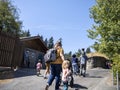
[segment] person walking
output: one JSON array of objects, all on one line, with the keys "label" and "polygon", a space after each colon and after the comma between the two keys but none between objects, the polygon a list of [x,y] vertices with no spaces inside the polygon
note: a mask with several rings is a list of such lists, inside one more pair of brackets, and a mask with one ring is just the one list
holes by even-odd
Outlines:
[{"label": "person walking", "polygon": [[85,50],[86,49],[82,48],[82,53],[80,57],[80,76],[81,74],[84,78],[86,74],[86,70],[87,58],[88,60],[86,53],[85,54]]},{"label": "person walking", "polygon": [[36,64],[37,76],[39,76],[41,74],[40,71],[42,67],[42,64],[40,59],[39,59],[37,64]]},{"label": "person walking", "polygon": [[54,79],[56,80],[55,86],[55,90],[59,90],[59,88],[60,84],[59,84],[61,79],[59,78],[61,78],[60,75],[62,71],[62,63],[64,60],[64,51],[62,47],[61,41],[57,41],[55,45],[54,46],[55,50],[56,48],[57,54],[57,59],[53,62],[50,63],[50,74],[48,78],[47,84],[45,88],[45,90],[48,90],[50,85],[51,85]]},{"label": "person walking", "polygon": [[77,59],[75,54],[73,55],[72,56],[72,62],[71,60],[72,64],[72,68],[73,74],[77,75],[78,69],[78,59]]},{"label": "person walking", "polygon": [[62,78],[63,86],[63,90],[68,90],[68,79],[70,78],[68,78],[71,72],[70,67],[70,61],[66,60],[64,60],[62,66]]}]

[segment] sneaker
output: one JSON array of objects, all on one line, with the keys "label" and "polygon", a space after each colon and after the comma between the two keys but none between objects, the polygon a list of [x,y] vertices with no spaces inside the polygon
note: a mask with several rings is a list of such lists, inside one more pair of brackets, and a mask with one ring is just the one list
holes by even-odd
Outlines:
[{"label": "sneaker", "polygon": [[44,79],[47,79],[46,75],[45,77],[44,75]]},{"label": "sneaker", "polygon": [[47,85],[46,84],[45,90],[48,90],[49,86]]},{"label": "sneaker", "polygon": [[82,76],[85,77],[85,74]]}]

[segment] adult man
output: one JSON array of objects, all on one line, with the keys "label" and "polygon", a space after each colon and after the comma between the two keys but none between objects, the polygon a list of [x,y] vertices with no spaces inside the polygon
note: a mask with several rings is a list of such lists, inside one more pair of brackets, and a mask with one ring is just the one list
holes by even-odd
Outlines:
[{"label": "adult man", "polygon": [[80,73],[84,78],[86,73],[86,69],[87,59],[88,59],[86,55],[85,50],[86,49],[82,48],[82,53],[80,57]]}]

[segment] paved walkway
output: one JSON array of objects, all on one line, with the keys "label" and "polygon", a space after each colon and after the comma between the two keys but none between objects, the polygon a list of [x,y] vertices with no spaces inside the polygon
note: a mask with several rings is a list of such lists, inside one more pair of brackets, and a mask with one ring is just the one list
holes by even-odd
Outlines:
[{"label": "paved walkway", "polygon": [[[44,70],[41,71],[42,75],[39,77],[36,76],[36,70],[34,69],[30,69],[24,68],[26,69],[21,69],[17,71],[16,72],[14,75],[15,75],[15,78],[13,82],[13,79],[8,79],[1,80],[1,78],[0,81],[2,81],[2,83],[2,84],[0,83],[0,87],[4,88],[1,90],[8,90],[6,89],[1,85],[4,85],[5,85],[6,88],[10,86],[10,87],[14,87],[14,90],[21,90],[20,88],[18,89],[15,88],[19,87],[23,88],[22,83],[23,82],[24,82],[23,85],[24,85],[25,81],[27,82],[31,82],[29,83],[25,84],[26,85],[27,85],[30,87],[25,89],[24,87],[24,90],[34,90],[32,86],[30,86],[28,85],[33,85],[34,83],[39,82],[41,86],[39,86],[39,84],[34,87],[35,88],[40,88],[40,90],[44,90],[45,82],[47,82],[47,80],[44,80],[42,74],[43,76]],[[99,76],[99,72],[100,73],[105,72],[103,69],[102,72],[99,71],[99,69],[94,70],[94,69],[93,68],[94,73],[89,76],[85,77],[87,78],[78,77],[80,76],[75,76],[75,87],[79,87],[81,89],[69,88],[69,90],[117,90],[115,85],[114,87],[112,84],[112,78],[110,74],[108,72],[108,76],[104,78],[102,78]],[[52,83],[54,84],[49,88],[49,90],[54,90],[54,85],[56,83]],[[93,85],[92,84],[93,81],[94,80],[96,80],[97,84],[95,85]],[[20,83],[19,86],[18,85],[17,87],[13,85],[18,83],[18,82]],[[93,75],[97,72],[96,71],[97,71],[98,71],[98,76]],[[14,84],[10,84],[10,82],[12,83]],[[17,72],[18,72],[20,73],[18,74]],[[3,80],[5,82],[3,83]],[[14,81],[16,83],[13,83]],[[39,81],[44,81],[42,82]],[[34,81],[32,82],[30,81]],[[91,84],[92,86],[91,88]],[[12,90],[11,88],[10,90]],[[5,81],[4,80],[5,80],[7,81]],[[61,87],[62,89],[62,86]]]}]

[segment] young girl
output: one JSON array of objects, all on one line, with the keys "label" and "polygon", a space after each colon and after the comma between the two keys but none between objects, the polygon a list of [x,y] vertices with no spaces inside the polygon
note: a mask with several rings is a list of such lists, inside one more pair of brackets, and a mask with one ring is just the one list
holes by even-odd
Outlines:
[{"label": "young girl", "polygon": [[40,70],[42,67],[41,59],[40,61],[39,59],[37,64],[36,65],[37,75],[38,77],[41,73],[40,74]]},{"label": "young girl", "polygon": [[69,68],[70,66],[70,62],[68,60],[64,60],[62,64],[62,76],[63,86],[63,90],[68,90],[68,76],[69,76],[71,72]]}]

